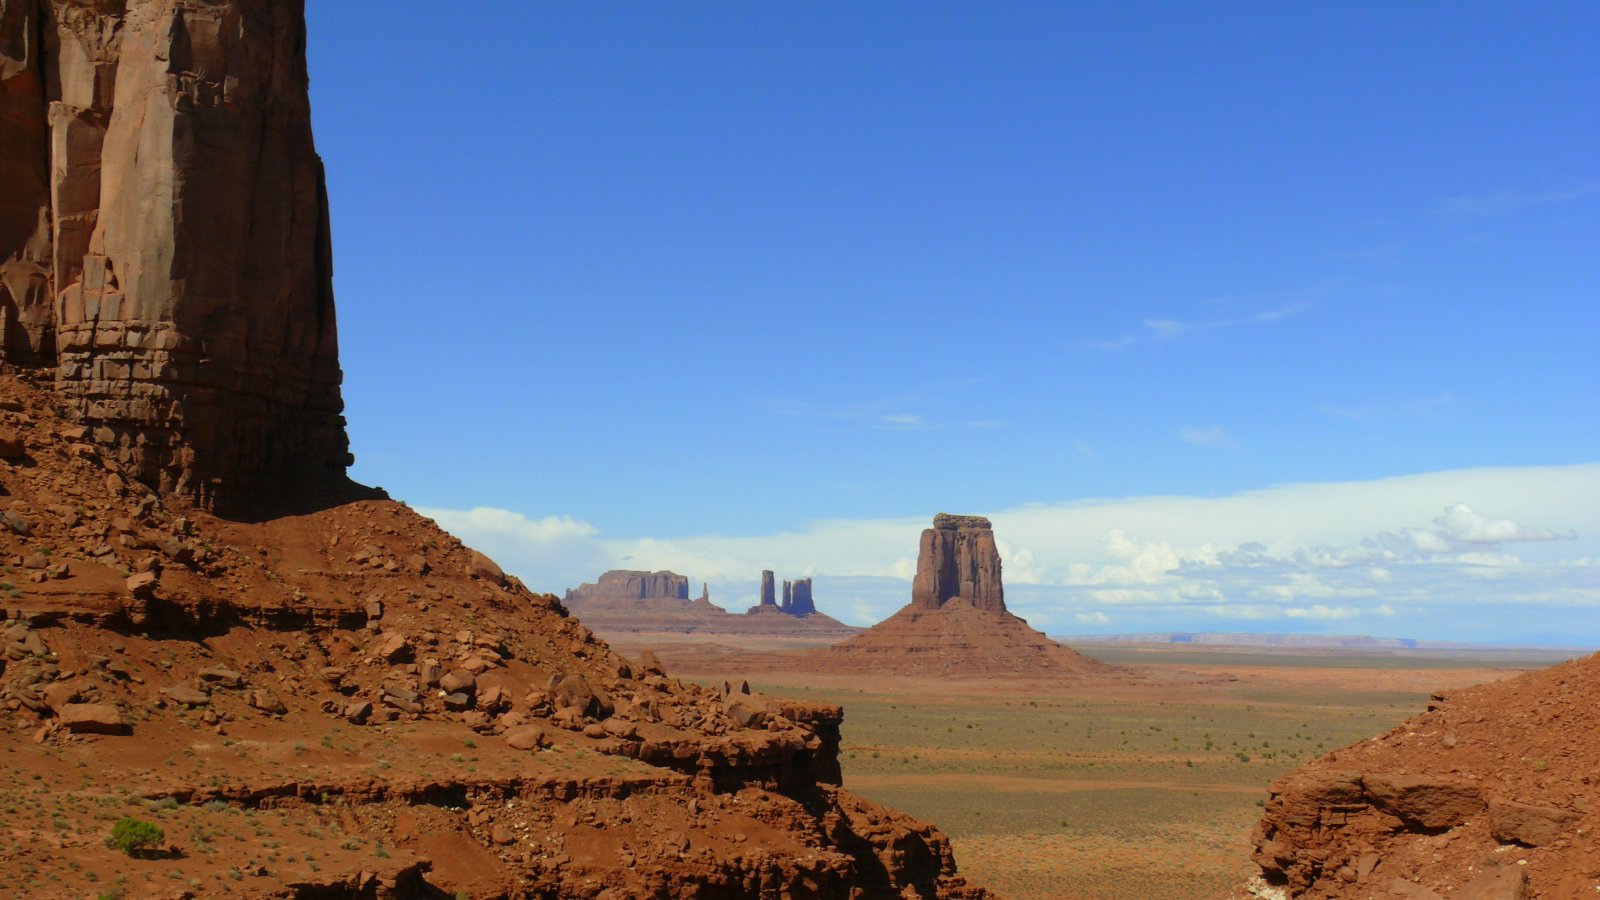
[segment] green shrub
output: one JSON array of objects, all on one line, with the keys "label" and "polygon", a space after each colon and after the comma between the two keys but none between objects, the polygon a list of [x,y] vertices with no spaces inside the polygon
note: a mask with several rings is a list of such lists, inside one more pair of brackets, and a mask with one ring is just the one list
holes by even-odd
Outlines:
[{"label": "green shrub", "polygon": [[108,844],[115,849],[121,850],[131,856],[138,856],[147,850],[160,844],[165,839],[162,827],[150,822],[126,816],[115,823]]}]

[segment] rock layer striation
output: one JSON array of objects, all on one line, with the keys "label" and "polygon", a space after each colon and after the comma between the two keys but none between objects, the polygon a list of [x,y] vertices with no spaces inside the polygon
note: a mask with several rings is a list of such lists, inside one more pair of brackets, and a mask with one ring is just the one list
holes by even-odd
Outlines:
[{"label": "rock layer striation", "polygon": [[351,460],[344,427],[332,286],[331,244],[323,170],[311,136],[303,9],[299,0],[0,0],[0,295],[0,359],[12,365],[53,368],[57,391],[121,471],[164,494],[182,495],[216,509],[240,508],[285,490],[340,483]]}]

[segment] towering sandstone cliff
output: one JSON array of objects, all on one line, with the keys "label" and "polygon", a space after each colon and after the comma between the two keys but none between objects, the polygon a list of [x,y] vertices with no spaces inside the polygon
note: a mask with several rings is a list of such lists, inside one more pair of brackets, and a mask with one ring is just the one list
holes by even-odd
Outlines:
[{"label": "towering sandstone cliff", "polygon": [[57,390],[88,428],[88,436],[130,475],[164,494],[179,494],[218,509],[241,508],[284,487],[338,483],[351,460],[341,412],[328,218],[322,166],[311,137],[302,3],[290,0],[0,0],[0,267],[0,361],[53,370]]}]

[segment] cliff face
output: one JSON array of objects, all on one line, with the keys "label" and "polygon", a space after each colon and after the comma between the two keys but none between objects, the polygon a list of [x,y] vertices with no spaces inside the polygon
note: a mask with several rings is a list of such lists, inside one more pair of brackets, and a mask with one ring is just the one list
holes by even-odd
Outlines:
[{"label": "cliff face", "polygon": [[338,482],[351,461],[344,429],[331,276],[330,238],[322,166],[311,136],[302,0],[0,0],[0,170],[7,190],[0,197],[0,358],[11,364],[54,368],[57,390],[88,428],[88,436],[128,474],[165,494],[183,495],[214,508],[241,507],[290,485]]},{"label": "cliff face", "polygon": [[574,589],[568,589],[564,598],[567,603],[599,600],[635,600],[666,599],[688,601],[688,577],[664,570],[655,572],[628,570],[612,570],[603,573],[594,584],[585,583]]},{"label": "cliff face", "polygon": [[941,513],[935,516],[932,528],[922,531],[917,570],[914,578],[912,606],[921,609],[937,609],[954,599],[959,599],[981,610],[992,612],[1005,612],[1000,559],[989,520],[980,516],[960,516]]}]

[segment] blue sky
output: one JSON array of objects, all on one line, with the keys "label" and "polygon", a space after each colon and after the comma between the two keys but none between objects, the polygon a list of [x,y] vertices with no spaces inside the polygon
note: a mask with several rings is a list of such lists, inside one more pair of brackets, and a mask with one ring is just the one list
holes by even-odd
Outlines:
[{"label": "blue sky", "polygon": [[[941,511],[988,512],[1028,534],[1008,551],[1007,582],[1035,621],[1059,629],[1331,630],[1492,639],[1537,608],[1557,632],[1600,636],[1600,516],[1568,501],[1592,484],[1600,454],[1600,116],[1600,7],[1593,4],[1052,4],[563,5],[484,2],[453,18],[420,4],[309,3],[313,113],[331,194],[346,398],[359,478],[429,511],[542,588],[557,591],[612,565],[669,565],[737,599],[770,564],[836,579],[835,608],[868,622],[901,603],[893,550],[875,568],[855,551]],[[1432,530],[1456,503],[1526,541],[1462,542],[1402,563],[1403,585],[1339,599],[1295,550]],[[1117,570],[1130,548],[1115,536],[1174,549],[1142,570],[1188,583],[1208,564],[1210,600],[1178,593],[1114,603],[1108,581],[1073,583],[1073,564]],[[1433,486],[1413,503],[1329,505],[1321,531],[1231,498],[1271,496],[1293,513],[1306,496],[1275,486],[1338,486],[1351,498],[1399,478]],[[1282,585],[1205,556],[1252,543],[1274,548]],[[1479,591],[1485,579],[1461,554],[1494,552],[1517,590]],[[1175,506],[1159,525],[1139,517],[1152,497],[1221,503]],[[1015,510],[1057,509],[1058,527],[1027,530]],[[1419,599],[1438,595],[1476,604],[1464,620]],[[1082,520],[1086,500],[1127,518]]]}]

